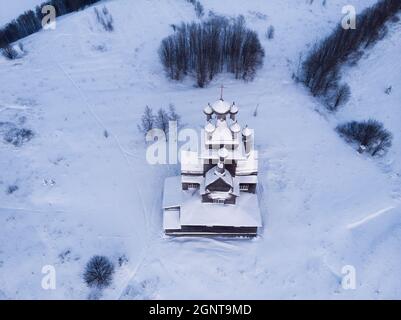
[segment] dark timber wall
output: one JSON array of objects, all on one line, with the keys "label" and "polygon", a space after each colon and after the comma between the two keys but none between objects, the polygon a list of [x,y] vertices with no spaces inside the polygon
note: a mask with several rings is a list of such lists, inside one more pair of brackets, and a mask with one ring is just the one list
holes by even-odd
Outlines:
[{"label": "dark timber wall", "polygon": [[200,235],[208,236],[213,235],[220,236],[218,235],[225,236],[248,236],[253,237],[257,235],[257,227],[240,227],[218,226],[213,226],[209,227],[205,226],[182,226],[182,229],[169,229],[165,230],[166,235],[185,236],[202,236]]}]

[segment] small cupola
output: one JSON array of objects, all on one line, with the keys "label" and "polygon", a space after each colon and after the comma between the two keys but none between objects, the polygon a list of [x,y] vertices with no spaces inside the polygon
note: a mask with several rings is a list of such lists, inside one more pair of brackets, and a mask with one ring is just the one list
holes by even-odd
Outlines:
[{"label": "small cupola", "polygon": [[246,125],[242,131],[242,136],[245,138],[250,137],[252,134],[252,130]]},{"label": "small cupola", "polygon": [[236,107],[235,103],[234,101],[230,108],[230,118],[233,120],[235,120],[237,114],[239,110],[237,106]]},{"label": "small cupola", "polygon": [[237,137],[238,133],[241,131],[241,127],[236,120],[235,120],[231,126],[230,125],[230,129],[232,133],[233,139]]},{"label": "small cupola", "polygon": [[207,118],[206,120],[209,121],[211,119],[213,112],[213,110],[210,104],[210,102],[204,109],[203,111]]},{"label": "small cupola", "polygon": [[227,113],[229,113],[231,106],[229,103],[221,99],[212,104],[212,106],[213,112],[217,114],[218,118],[225,119]]},{"label": "small cupola", "polygon": [[244,143],[245,151],[245,152],[248,156],[252,148],[253,142],[253,131],[246,125],[244,129],[242,131],[242,139]]},{"label": "small cupola", "polygon": [[216,171],[221,174],[223,174],[225,171],[224,163],[227,157],[228,157],[228,153],[227,149],[223,147],[224,148],[219,149],[218,154],[219,159],[218,163],[216,167]]},{"label": "small cupola", "polygon": [[205,131],[207,135],[207,138],[210,139],[212,138],[212,135],[213,133],[216,129],[215,125],[210,121],[209,120],[205,127]]}]

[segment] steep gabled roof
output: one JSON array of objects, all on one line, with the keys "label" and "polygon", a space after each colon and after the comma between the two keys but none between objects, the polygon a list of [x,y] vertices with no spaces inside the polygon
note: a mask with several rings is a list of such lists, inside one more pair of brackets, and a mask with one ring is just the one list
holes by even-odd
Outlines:
[{"label": "steep gabled roof", "polygon": [[208,170],[208,171],[205,176],[205,188],[206,188],[217,181],[217,180],[221,179],[223,182],[231,187],[233,186],[233,179],[230,173],[226,168],[223,173],[220,173],[216,171],[216,166],[215,166]]},{"label": "steep gabled roof", "polygon": [[232,133],[225,120],[218,119],[216,122],[216,127],[212,134],[211,142],[218,144],[222,144],[235,141],[234,140],[232,136]]}]

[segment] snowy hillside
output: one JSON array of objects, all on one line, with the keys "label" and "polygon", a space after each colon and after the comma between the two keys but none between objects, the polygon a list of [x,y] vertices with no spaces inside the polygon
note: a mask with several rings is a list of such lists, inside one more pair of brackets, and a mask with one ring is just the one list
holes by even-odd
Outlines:
[{"label": "snowy hillside", "polygon": [[[295,83],[291,76],[296,69],[301,53],[305,54],[315,42],[327,35],[342,19],[341,6],[352,3],[359,10],[374,4],[375,0],[333,0],[323,6],[322,1],[296,0],[248,1],[232,0],[229,6],[222,1],[200,0],[206,11],[229,16],[244,15],[248,27],[257,32],[266,53],[263,67],[252,82],[238,81],[228,74],[218,75],[206,89],[194,88],[192,81],[176,82],[167,79],[157,53],[161,40],[173,32],[170,25],[199,20],[192,5],[183,0],[120,0],[101,2],[96,8],[106,5],[114,21],[114,32],[105,32],[97,22],[93,7],[59,18],[55,30],[42,31],[22,40],[27,53],[23,58],[11,61],[0,57],[0,257],[0,299],[87,299],[90,291],[81,277],[87,261],[95,254],[108,256],[116,265],[113,284],[103,292],[103,299],[247,299],[313,299],[400,298],[401,180],[401,133],[400,128],[401,76],[399,60],[401,29],[400,22],[394,24],[386,37],[366,53],[357,65],[345,68],[342,76],[352,89],[351,101],[336,114],[328,114],[302,85]],[[226,99],[238,103],[240,121],[255,128],[256,144],[259,151],[260,204],[264,226],[261,235],[253,240],[192,238],[168,238],[163,236],[161,207],[163,178],[177,174],[179,167],[172,165],[149,165],[145,158],[146,147],[137,127],[146,104],[155,109],[174,104],[186,126],[199,129],[204,124],[203,107],[219,97],[219,87],[224,82]],[[336,125],[346,120],[371,119],[379,119],[394,134],[393,146],[384,158],[372,158],[359,154],[342,140],[334,130]],[[5,130],[10,127],[30,129],[34,134],[32,139],[18,147],[2,140]],[[41,284],[44,265],[54,266],[57,273],[57,290],[43,290]],[[356,267],[356,290],[343,290],[341,269],[347,265]],[[26,8],[16,6],[0,16],[1,25]],[[264,34],[271,24],[275,29],[274,38],[269,40]],[[388,86],[392,86],[391,95],[383,93]]]}]

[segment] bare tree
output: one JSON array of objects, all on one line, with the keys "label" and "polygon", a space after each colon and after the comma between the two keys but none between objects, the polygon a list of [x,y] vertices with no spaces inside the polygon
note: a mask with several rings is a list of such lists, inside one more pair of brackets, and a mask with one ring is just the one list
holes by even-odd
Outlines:
[{"label": "bare tree", "polygon": [[141,124],[139,125],[138,126],[139,131],[143,133],[145,135],[152,129],[155,127],[155,117],[153,113],[153,110],[148,106],[146,106],[143,114],[141,118]]},{"label": "bare tree", "polygon": [[345,105],[348,101],[351,95],[350,87],[346,84],[344,84],[339,86],[335,86],[332,90],[327,93],[326,102],[327,108],[331,111],[336,111],[340,106]]},{"label": "bare tree", "polygon": [[169,110],[168,115],[169,121],[176,121],[177,123],[177,128],[179,125],[181,120],[181,116],[177,114],[174,104],[170,103],[169,106]]},{"label": "bare tree", "polygon": [[104,256],[93,256],[89,261],[86,266],[83,277],[88,286],[95,288],[102,289],[109,286],[111,284],[114,271],[114,266],[108,258]]},{"label": "bare tree", "polygon": [[10,60],[12,60],[17,59],[19,55],[17,51],[12,46],[8,45],[7,46],[2,49],[1,48],[2,54],[3,56]]},{"label": "bare tree", "polygon": [[[357,17],[358,30],[345,29],[339,24],[329,36],[313,47],[306,59],[303,63],[301,76],[300,80],[309,88],[313,96],[318,96],[323,97],[333,92],[342,93],[338,96],[340,104],[347,95],[347,89],[340,86],[338,82],[340,68],[343,63],[352,58],[353,62],[361,56],[360,50],[373,44],[380,39],[386,34],[386,22],[391,21],[396,14],[401,11],[401,0],[381,0],[373,6],[366,9]],[[329,109],[334,107],[338,103],[334,102],[334,104],[328,104]],[[325,101],[333,102],[332,99],[325,99]]]},{"label": "bare tree", "polygon": [[114,30],[114,23],[113,18],[109,12],[106,6],[104,6],[101,11],[96,8],[94,8],[94,13],[95,11],[96,18],[99,24],[103,27],[105,31],[109,31],[110,32]]},{"label": "bare tree", "polygon": [[167,138],[168,135],[169,125],[170,118],[168,113],[162,108],[160,108],[157,113],[155,121],[155,126],[160,129],[163,130]]},{"label": "bare tree", "polygon": [[385,93],[388,95],[390,95],[392,91],[392,86],[391,85],[385,89]]},{"label": "bare tree", "polygon": [[4,135],[4,141],[13,145],[16,147],[20,147],[27,142],[28,142],[35,136],[34,132],[30,129],[23,128],[11,127]]},{"label": "bare tree", "polygon": [[266,33],[266,38],[270,40],[274,38],[275,30],[274,26],[272,25],[270,25],[267,30]]}]

